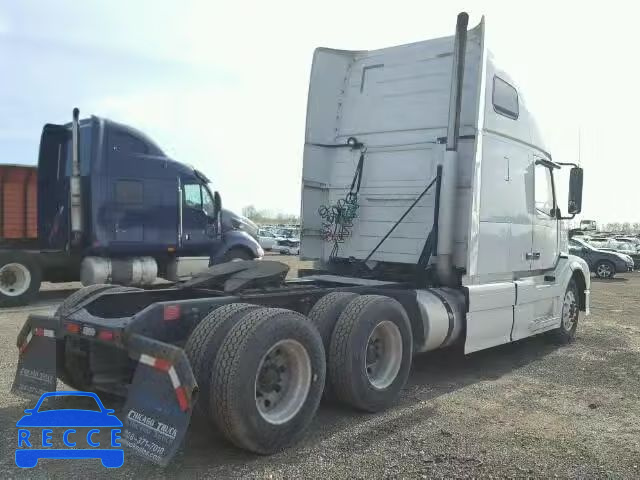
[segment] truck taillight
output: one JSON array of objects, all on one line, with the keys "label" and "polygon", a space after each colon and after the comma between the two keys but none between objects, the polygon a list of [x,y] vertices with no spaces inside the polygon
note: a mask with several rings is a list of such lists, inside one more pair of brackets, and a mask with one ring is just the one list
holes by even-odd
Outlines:
[{"label": "truck taillight", "polygon": [[79,324],[77,324],[70,322],[66,322],[65,325],[65,330],[70,333],[74,334],[78,334],[79,333],[81,328]]},{"label": "truck taillight", "polygon": [[113,341],[115,337],[114,332],[109,330],[101,330],[98,335],[98,339],[105,341]]},{"label": "truck taillight", "polygon": [[176,320],[180,318],[180,306],[178,305],[166,305],[164,306],[163,315],[163,320],[166,321],[172,321]]}]

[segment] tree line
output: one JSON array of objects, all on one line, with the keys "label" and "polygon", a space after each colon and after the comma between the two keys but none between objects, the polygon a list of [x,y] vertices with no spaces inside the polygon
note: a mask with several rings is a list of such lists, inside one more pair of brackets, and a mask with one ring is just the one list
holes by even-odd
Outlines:
[{"label": "tree line", "polygon": [[598,224],[598,230],[610,232],[617,232],[629,234],[636,234],[640,233],[640,222],[611,222],[604,224]]},{"label": "tree line", "polygon": [[287,214],[279,212],[274,212],[270,210],[258,210],[254,205],[249,205],[242,208],[242,215],[248,218],[258,224],[299,224],[299,216],[292,214]]},{"label": "tree line", "polygon": [[[597,230],[603,232],[611,232],[625,234],[640,234],[640,222],[609,222],[605,223],[597,222]],[[576,219],[569,221],[568,226],[571,229],[575,228],[579,228],[580,224],[579,220]]]}]

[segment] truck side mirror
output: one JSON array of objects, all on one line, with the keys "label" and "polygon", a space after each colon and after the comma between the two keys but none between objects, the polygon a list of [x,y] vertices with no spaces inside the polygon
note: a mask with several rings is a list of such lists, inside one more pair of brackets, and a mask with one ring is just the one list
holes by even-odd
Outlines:
[{"label": "truck side mirror", "polygon": [[218,191],[215,191],[213,197],[213,219],[214,235],[211,236],[217,236],[222,234],[222,220],[221,222],[222,206],[221,197]]},{"label": "truck side mirror", "polygon": [[579,167],[573,167],[570,171],[568,205],[568,213],[572,215],[579,214],[581,211],[582,198],[583,182],[583,169]]},{"label": "truck side mirror", "polygon": [[221,197],[218,191],[215,191],[213,197],[213,210],[214,218],[218,218],[222,209],[221,201]]}]

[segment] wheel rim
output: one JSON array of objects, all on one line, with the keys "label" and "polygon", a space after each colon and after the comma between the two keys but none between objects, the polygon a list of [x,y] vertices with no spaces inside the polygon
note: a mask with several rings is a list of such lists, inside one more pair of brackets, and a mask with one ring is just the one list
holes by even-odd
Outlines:
[{"label": "wheel rim", "polygon": [[370,384],[375,388],[380,390],[386,388],[393,383],[401,367],[403,350],[401,333],[397,325],[390,321],[384,320],[376,326],[369,337],[366,350],[365,371]]},{"label": "wheel rim", "polygon": [[565,295],[563,302],[562,313],[562,322],[563,326],[566,331],[571,331],[575,324],[575,319],[578,308],[575,294],[572,290],[568,290]]},{"label": "wheel rim", "polygon": [[296,340],[286,339],[278,342],[268,350],[261,360],[258,369],[255,385],[255,396],[257,409],[263,419],[269,423],[277,425],[285,423],[293,418],[300,410],[305,402],[311,386],[311,360],[305,347]]},{"label": "wheel rim", "polygon": [[24,294],[28,289],[31,282],[31,276],[29,270],[24,265],[17,263],[10,263],[0,267],[0,293],[6,296],[18,296]]},{"label": "wheel rim", "polygon": [[611,269],[609,265],[604,263],[598,265],[597,270],[598,275],[602,277],[609,277],[611,273]]}]

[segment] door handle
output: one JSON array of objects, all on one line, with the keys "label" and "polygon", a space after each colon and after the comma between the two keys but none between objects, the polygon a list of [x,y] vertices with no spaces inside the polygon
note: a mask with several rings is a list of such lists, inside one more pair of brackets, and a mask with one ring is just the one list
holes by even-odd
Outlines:
[{"label": "door handle", "polygon": [[540,252],[528,252],[530,253],[526,253],[525,258],[528,260],[535,260],[540,259]]}]

